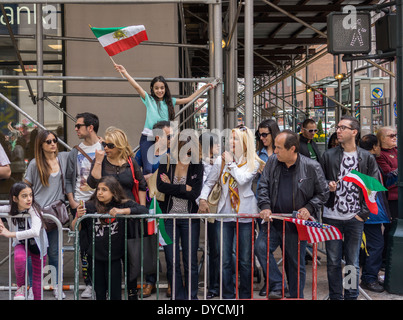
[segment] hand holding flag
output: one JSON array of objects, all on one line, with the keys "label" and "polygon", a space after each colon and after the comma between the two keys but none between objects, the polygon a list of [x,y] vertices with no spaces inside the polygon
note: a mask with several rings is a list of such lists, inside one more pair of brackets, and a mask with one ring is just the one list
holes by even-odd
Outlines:
[{"label": "hand holding flag", "polygon": [[371,213],[378,214],[378,207],[376,201],[376,196],[377,192],[382,191],[388,191],[377,179],[359,172],[355,170],[351,170],[343,179],[344,181],[351,182],[355,184],[362,189],[366,204]]}]

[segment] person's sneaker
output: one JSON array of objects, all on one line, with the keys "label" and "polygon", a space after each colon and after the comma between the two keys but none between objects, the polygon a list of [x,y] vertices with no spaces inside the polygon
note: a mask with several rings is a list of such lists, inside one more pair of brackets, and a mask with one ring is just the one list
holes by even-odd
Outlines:
[{"label": "person's sneaker", "polygon": [[[59,298],[58,291],[58,287],[56,286],[53,290],[54,297],[57,299]],[[63,291],[62,292],[62,299],[65,299],[66,297]]]},{"label": "person's sneaker", "polygon": [[34,300],[33,290],[31,286],[28,291],[28,299],[26,300]]},{"label": "person's sneaker", "polygon": [[380,285],[377,281],[375,281],[370,283],[362,282],[361,281],[360,287],[363,289],[369,290],[369,291],[381,293],[382,292],[385,290],[384,287]]},{"label": "person's sneaker", "polygon": [[14,300],[25,300],[25,286],[20,286],[22,287],[17,288],[16,292],[14,296]]},{"label": "person's sneaker", "polygon": [[81,297],[82,298],[92,298],[92,286],[88,285],[87,285],[84,291],[82,292]]}]

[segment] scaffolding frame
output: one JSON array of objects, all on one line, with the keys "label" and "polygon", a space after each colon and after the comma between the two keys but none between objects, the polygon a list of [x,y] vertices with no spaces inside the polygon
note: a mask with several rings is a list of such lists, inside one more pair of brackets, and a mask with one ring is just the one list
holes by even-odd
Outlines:
[{"label": "scaffolding frame", "polygon": [[[203,82],[213,80],[217,86],[209,92],[209,127],[222,130],[226,127],[233,127],[237,125],[237,112],[245,113],[245,126],[252,128],[256,128],[256,121],[261,119],[264,108],[255,103],[256,97],[264,95],[266,91],[275,88],[274,96],[278,98],[277,85],[289,77],[300,82],[335,103],[338,109],[337,114],[341,114],[342,109],[348,109],[345,105],[321,91],[311,86],[304,80],[295,75],[298,71],[328,54],[325,47],[310,57],[306,52],[304,60],[288,69],[270,60],[256,52],[253,48],[253,0],[244,2],[233,0],[228,1],[228,24],[223,31],[222,0],[76,0],[24,0],[24,4],[36,4],[36,35],[15,36],[14,38],[32,38],[36,40],[37,50],[37,76],[26,75],[20,76],[0,76],[0,79],[9,80],[33,80],[37,82],[37,98],[31,97],[37,105],[37,123],[44,124],[44,104],[45,100],[65,114],[71,121],[73,117],[59,107],[48,97],[60,95],[66,96],[70,95],[91,97],[92,96],[108,96],[108,93],[96,94],[73,94],[69,93],[59,94],[44,91],[43,80],[80,81],[125,81],[125,79],[114,77],[91,77],[43,76],[43,40],[52,39],[67,41],[97,41],[97,39],[59,36],[49,36],[43,34],[42,8],[40,4],[158,4],[165,3],[178,4],[180,11],[183,15],[183,4],[195,3],[208,5],[209,13],[209,20],[205,21],[195,14],[190,14],[207,24],[209,31],[209,43],[205,45],[197,45],[185,43],[149,42],[144,45],[161,46],[172,46],[185,49],[190,48],[205,49],[209,51],[210,78],[171,78],[166,81],[185,83]],[[253,75],[253,59],[255,55],[276,68],[274,79],[266,83],[256,80]],[[236,48],[241,45],[245,48],[245,72],[244,76],[245,84],[243,99],[239,99],[237,89],[237,69]],[[320,36],[326,38],[326,34],[269,1],[264,1],[264,3],[295,21],[312,30]],[[241,44],[237,38],[237,26],[242,6],[244,7],[245,21],[245,44]],[[224,59],[229,72],[223,78]],[[190,103],[180,110],[180,114],[184,113],[193,103]],[[196,112],[184,114],[186,122]],[[227,46],[222,50],[221,43],[223,38],[227,40]],[[371,65],[384,70],[384,68],[372,61],[368,60]],[[8,0],[7,4],[18,4],[22,1]],[[293,117],[295,118],[296,106],[291,103]],[[134,78],[138,81],[149,81],[149,78]],[[189,67],[189,59],[185,57],[186,67]],[[391,77],[395,76],[393,72],[387,70]],[[224,93],[223,86],[224,82],[226,88]],[[350,77],[354,77],[353,69]],[[295,120],[293,126],[295,131]]]}]

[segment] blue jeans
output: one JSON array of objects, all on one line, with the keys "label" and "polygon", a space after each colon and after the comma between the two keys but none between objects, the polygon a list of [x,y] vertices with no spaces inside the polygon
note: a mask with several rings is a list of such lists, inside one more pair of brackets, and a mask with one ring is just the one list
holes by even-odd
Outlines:
[{"label": "blue jeans", "polygon": [[[285,272],[287,276],[290,298],[298,298],[298,233],[294,224],[290,223],[286,223],[285,228]],[[282,273],[279,269],[273,253],[279,246],[283,249],[283,222],[277,221],[273,221],[270,226],[269,269],[269,291],[282,291]],[[255,245],[255,253],[263,270],[265,276],[267,273],[267,224],[262,225],[257,239]],[[305,254],[307,243],[306,241],[300,241],[300,257],[299,280],[299,298],[304,298],[303,294],[306,276],[305,259]]]},{"label": "blue jeans", "polygon": [[382,254],[384,247],[384,240],[382,230],[382,224],[364,224],[364,231],[366,238],[366,248],[368,253],[368,257],[365,252],[363,255],[362,268],[362,273],[361,280],[366,283],[372,283],[378,281],[378,274],[380,270],[382,263]]},{"label": "blue jeans", "polygon": [[58,234],[58,230],[57,228],[48,232],[47,233],[48,241],[49,245],[47,250],[48,258],[48,264],[55,267],[56,271],[56,285],[58,282],[58,261],[59,263],[58,254],[59,243]]},{"label": "blue jeans", "polygon": [[[239,299],[251,299],[251,279],[252,243],[252,223],[239,223],[238,246],[238,252],[240,283],[238,287],[239,289]],[[234,278],[236,271],[236,266],[234,265],[233,252],[234,244],[237,240],[233,237],[236,236],[236,222],[223,222],[223,245],[222,252],[223,256],[222,261],[223,265],[222,280],[222,297],[225,299],[235,299],[235,284],[236,278]]]},{"label": "blue jeans", "polygon": [[[362,233],[364,226],[364,222],[360,221],[355,218],[348,220],[341,220],[331,219],[324,217],[323,222],[337,227],[343,235],[344,240],[336,240],[326,241],[327,265],[327,271],[329,290],[329,298],[332,300],[343,300],[343,286],[344,288],[344,300],[353,300],[357,299],[359,292],[358,288],[359,276],[359,254],[362,237]],[[345,260],[346,274],[345,282],[343,285],[343,276],[342,259],[344,255]]]},{"label": "blue jeans", "polygon": [[207,224],[208,248],[208,268],[209,272],[208,291],[215,294],[219,295],[220,285],[219,286],[220,274],[219,275],[220,266],[220,222],[216,220],[212,223],[208,222]]},{"label": "blue jeans", "polygon": [[154,145],[155,141],[151,140],[152,141],[148,141],[148,137],[146,135],[142,134],[141,136],[139,145],[140,149],[140,153],[142,161],[143,176],[147,174],[152,173],[152,163],[148,160],[150,160],[154,159],[150,155],[150,159],[149,159],[148,154],[148,150]]},{"label": "blue jeans", "polygon": [[[189,279],[188,275],[189,271],[189,219],[176,219],[175,228],[175,300],[187,300],[189,295],[188,291],[189,285]],[[197,252],[199,244],[200,228],[200,220],[191,219],[191,260],[190,264],[191,280],[191,300],[197,300],[198,284],[198,265]],[[173,244],[164,246],[164,249],[167,267],[167,275],[169,283],[172,285],[173,281]],[[165,219],[165,225],[166,231],[173,242],[173,219]],[[180,261],[180,244],[182,248],[182,255],[184,274],[184,280],[183,282]]]}]

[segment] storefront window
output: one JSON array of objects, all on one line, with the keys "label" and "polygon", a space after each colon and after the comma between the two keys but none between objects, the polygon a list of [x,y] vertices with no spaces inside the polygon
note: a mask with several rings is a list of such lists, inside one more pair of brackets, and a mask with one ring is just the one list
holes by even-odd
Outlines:
[{"label": "storefront window", "polygon": [[[37,51],[36,46],[37,6],[41,6],[43,13],[43,76],[60,76],[64,75],[63,52],[63,42],[57,38],[62,35],[62,6],[57,4],[4,4],[6,18],[0,11],[0,92],[34,119],[37,120],[37,80],[29,80],[31,91],[25,79],[5,79],[4,76],[24,76],[19,62],[16,48],[11,39],[7,24],[7,17],[16,42],[16,45],[27,75],[37,75]],[[6,180],[0,180],[0,199],[8,199],[8,191],[14,182],[23,180],[27,164],[34,156],[33,149],[36,125],[0,98],[0,142],[9,159],[12,173],[10,178]],[[44,100],[44,126],[63,136],[63,114],[52,104],[56,104],[63,108],[63,100],[61,94],[63,90],[63,81],[44,81],[44,97],[52,101]]]}]

